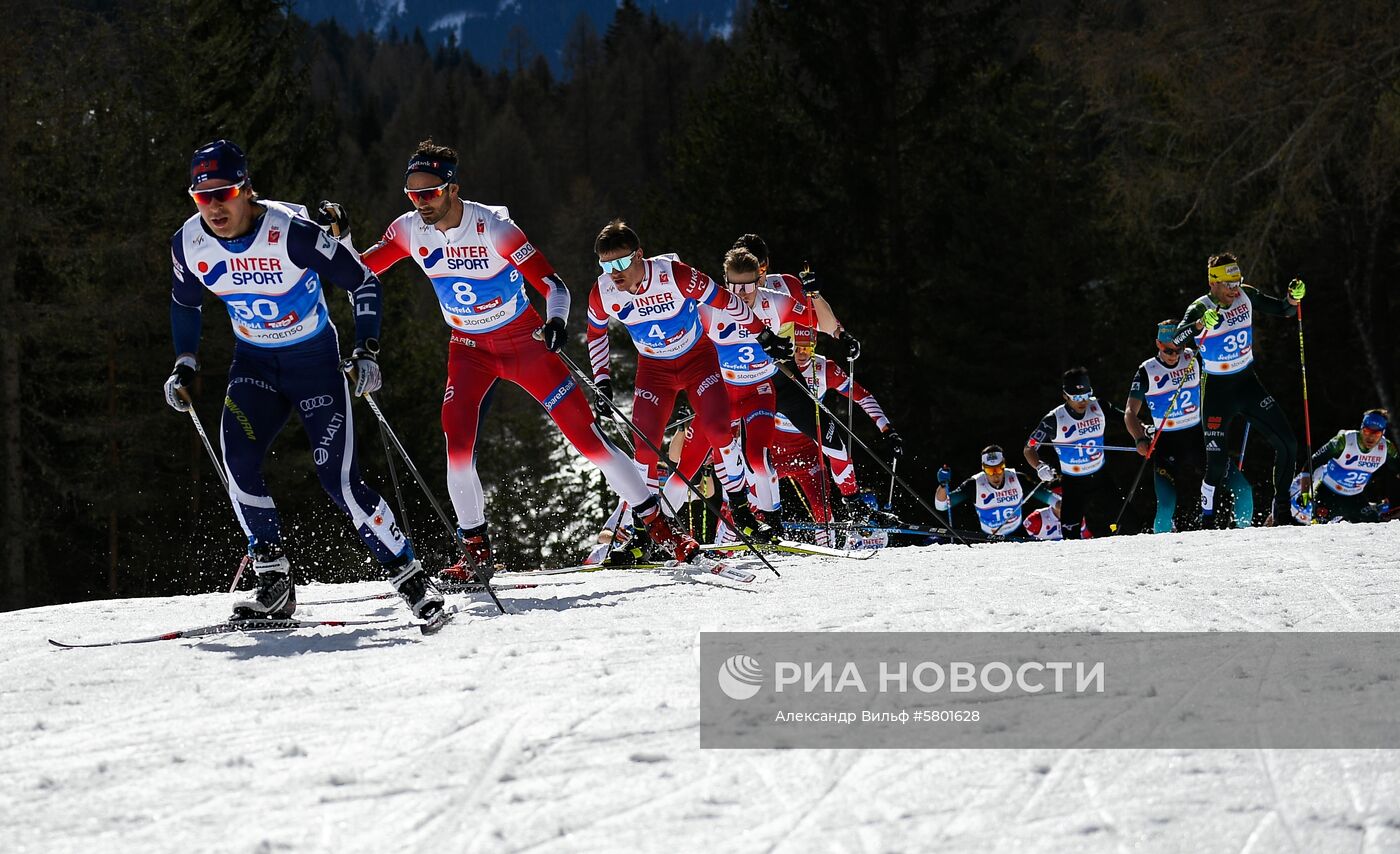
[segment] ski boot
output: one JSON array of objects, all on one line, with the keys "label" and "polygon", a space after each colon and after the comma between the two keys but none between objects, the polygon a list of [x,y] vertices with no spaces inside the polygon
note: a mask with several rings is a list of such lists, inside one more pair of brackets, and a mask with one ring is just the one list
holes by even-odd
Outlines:
[{"label": "ski boot", "polygon": [[689,562],[700,553],[699,545],[690,534],[676,529],[672,522],[662,515],[657,499],[653,498],[634,509],[634,517],[645,525],[645,532],[653,543],[671,551],[677,561],[684,563]]},{"label": "ski boot", "polygon": [[441,612],[444,606],[444,599],[434,580],[418,559],[411,557],[405,564],[389,570],[396,573],[390,582],[397,593],[408,605],[414,616],[425,621],[430,621]]},{"label": "ski boot", "polygon": [[735,530],[758,542],[770,543],[778,539],[778,533],[770,526],[759,521],[750,507],[746,495],[738,492],[730,494],[727,506],[722,510],[727,516],[724,521]]},{"label": "ski boot", "polygon": [[439,572],[439,578],[445,582],[456,584],[486,584],[494,574],[493,555],[487,527],[484,523],[470,530],[457,529],[463,553],[457,563]]},{"label": "ski boot", "polygon": [[760,522],[761,527],[771,532],[771,537],[767,542],[776,542],[785,538],[785,532],[780,509],[771,511],[754,511],[755,518]]},{"label": "ski boot", "polygon": [[295,591],[289,562],[278,542],[252,547],[252,567],[256,575],[255,588],[234,600],[231,620],[262,619],[289,619],[296,610]]}]

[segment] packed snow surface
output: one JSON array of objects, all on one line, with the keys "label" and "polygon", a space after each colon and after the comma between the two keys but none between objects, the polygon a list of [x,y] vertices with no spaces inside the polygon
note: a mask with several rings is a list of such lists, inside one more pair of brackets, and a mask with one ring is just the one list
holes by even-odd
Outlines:
[{"label": "packed snow surface", "polygon": [[[541,587],[501,593],[512,614],[497,617],[482,597],[452,596],[469,610],[435,637],[421,637],[395,599],[302,608],[305,618],[397,617],[388,627],[330,628],[64,651],[45,643],[135,637],[220,621],[229,609],[225,595],[82,603],[0,614],[0,848],[6,851],[666,851],[1369,851],[1400,850],[1400,752],[1372,750],[701,751],[698,746],[697,634],[703,630],[935,631],[1395,631],[1400,628],[1400,523],[1131,537],[1096,541],[889,549],[869,561],[784,557],[749,590],[733,590],[636,570],[557,576]],[[387,584],[300,587],[302,602],[381,592]]]}]

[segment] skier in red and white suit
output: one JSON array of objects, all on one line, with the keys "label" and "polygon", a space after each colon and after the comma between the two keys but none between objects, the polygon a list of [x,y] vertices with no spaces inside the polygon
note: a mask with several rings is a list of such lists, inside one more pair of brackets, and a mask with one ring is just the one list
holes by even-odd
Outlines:
[{"label": "skier in red and white suit", "polygon": [[[448,484],[464,549],[463,560],[442,575],[461,582],[489,576],[492,560],[482,486],[475,466],[477,433],[493,386],[501,378],[518,385],[540,402],[574,447],[602,471],[610,486],[628,503],[656,541],[676,550],[678,560],[687,560],[697,549],[689,535],[676,535],[659,511],[658,502],[627,455],[607,440],[596,425],[588,401],[555,352],[565,345],[570,296],[566,285],[502,207],[492,207],[460,198],[455,150],[426,141],[419,144],[406,169],[405,191],[416,208],[393,221],[380,241],[363,254],[362,262],[377,275],[407,257],[417,263],[433,284],[450,334],[447,383],[442,409],[442,423],[447,442]],[[530,305],[524,286],[526,281],[546,297],[546,320]]]},{"label": "skier in red and white suit", "polygon": [[[808,391],[820,400],[830,388],[849,397],[866,412],[881,432],[888,451],[893,456],[902,455],[902,441],[876,399],[867,389],[855,382],[835,362],[815,354],[815,330],[800,326],[794,328],[795,359],[795,373],[804,380]],[[795,383],[785,378],[778,385],[778,405],[777,432],[781,434],[802,433],[815,440],[820,439],[834,478],[843,497],[852,497],[858,490],[854,468],[846,445],[836,433],[836,424],[829,417],[818,432],[816,410],[811,398]]]},{"label": "skier in red and white suit", "polygon": [[[781,534],[781,500],[777,476],[769,454],[775,428],[776,400],[774,378],[779,368],[756,341],[757,336],[727,320],[724,313],[702,305],[701,319],[717,350],[722,375],[730,393],[732,428],[742,431],[743,450],[750,477],[751,501],[763,515],[762,521]],[[727,252],[724,263],[725,282],[769,329],[781,335],[798,325],[815,326],[815,314],[804,301],[760,288],[759,261],[747,250],[736,247]],[[688,479],[703,465],[710,452],[704,443],[687,441],[677,470]],[[674,474],[666,484],[666,496],[674,503],[684,488]]]},{"label": "skier in red and white suit", "polygon": [[[822,453],[816,442],[799,432],[775,431],[771,452],[771,460],[779,477],[789,477],[801,491],[813,521],[819,526],[834,520],[828,500],[828,492],[823,483],[826,476],[822,462]],[[825,546],[833,545],[829,538],[827,529],[819,527],[815,531],[815,544]]]},{"label": "skier in red and white suit", "polygon": [[[638,352],[632,422],[653,445],[659,446],[677,394],[684,390],[694,412],[699,435],[718,453],[717,470],[730,499],[730,513],[738,529],[765,538],[773,534],[756,520],[748,504],[739,440],[731,428],[729,394],[721,376],[715,346],[705,334],[699,315],[702,306],[708,306],[717,313],[716,321],[747,330],[770,359],[791,356],[791,345],[767,328],[740,298],[673,256],[644,257],[636,232],[618,219],[601,230],[594,245],[603,272],[590,291],[588,338],[592,369],[599,392],[596,406],[601,416],[612,408],[608,319],[617,319],[630,335]],[[649,487],[656,487],[658,459],[645,442],[637,444],[636,459],[647,466]]]}]

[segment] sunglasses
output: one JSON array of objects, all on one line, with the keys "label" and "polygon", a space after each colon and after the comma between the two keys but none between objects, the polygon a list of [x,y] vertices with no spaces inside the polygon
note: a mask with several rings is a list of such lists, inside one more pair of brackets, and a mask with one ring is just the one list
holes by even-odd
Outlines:
[{"label": "sunglasses", "polygon": [[1089,401],[1093,394],[1091,390],[1090,392],[1081,394],[1072,394],[1066,392],[1066,396],[1072,401],[1078,403],[1083,403]]},{"label": "sunglasses", "polygon": [[1005,471],[1005,464],[1000,464],[991,466],[983,464],[982,469],[983,472],[990,476],[1001,476]]},{"label": "sunglasses", "polygon": [[1159,350],[1162,354],[1171,356],[1180,354],[1183,348],[1160,344],[1158,344]]},{"label": "sunglasses", "polygon": [[609,261],[599,261],[600,267],[604,273],[622,272],[630,268],[637,254],[636,249],[633,252],[624,257]]},{"label": "sunglasses", "polygon": [[192,187],[188,190],[189,194],[198,206],[206,206],[214,202],[226,203],[238,197],[246,183],[246,178],[234,184],[210,189],[197,190]]},{"label": "sunglasses", "polygon": [[755,291],[758,285],[757,280],[750,282],[734,282],[725,278],[725,283],[728,288],[739,293],[749,293]]},{"label": "sunglasses", "polygon": [[425,204],[436,200],[446,194],[447,188],[450,183],[446,181],[441,184],[433,187],[418,189],[404,188],[404,192],[409,199],[416,204]]}]

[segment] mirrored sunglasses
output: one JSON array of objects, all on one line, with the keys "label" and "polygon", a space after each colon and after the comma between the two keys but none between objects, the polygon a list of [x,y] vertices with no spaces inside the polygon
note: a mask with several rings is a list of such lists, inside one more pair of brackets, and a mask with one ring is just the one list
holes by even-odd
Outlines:
[{"label": "mirrored sunglasses", "polygon": [[758,284],[757,280],[749,282],[734,282],[725,278],[725,284],[729,289],[738,293],[750,293],[756,291]]},{"label": "mirrored sunglasses", "polygon": [[1078,403],[1088,402],[1093,395],[1092,391],[1081,394],[1072,394],[1066,393],[1068,398],[1072,401]]},{"label": "mirrored sunglasses", "polygon": [[404,192],[409,199],[416,204],[425,204],[436,200],[445,194],[450,182],[443,182],[442,184],[432,187],[418,189],[404,188]]},{"label": "mirrored sunglasses", "polygon": [[197,190],[192,187],[188,189],[190,195],[198,206],[206,206],[214,202],[226,203],[238,197],[246,183],[246,178],[234,184],[202,190]]},{"label": "mirrored sunglasses", "polygon": [[630,268],[637,254],[635,250],[626,256],[609,261],[600,261],[599,264],[604,273],[621,272]]}]

